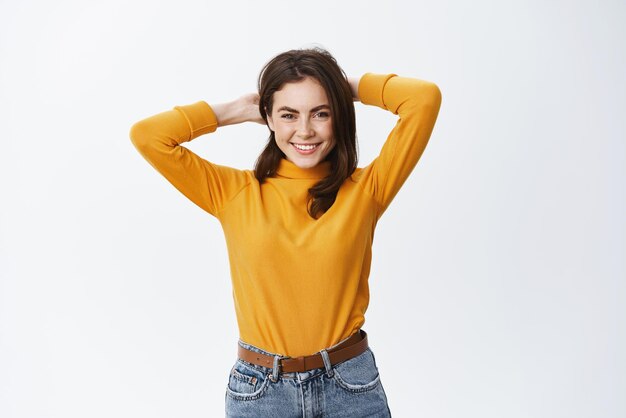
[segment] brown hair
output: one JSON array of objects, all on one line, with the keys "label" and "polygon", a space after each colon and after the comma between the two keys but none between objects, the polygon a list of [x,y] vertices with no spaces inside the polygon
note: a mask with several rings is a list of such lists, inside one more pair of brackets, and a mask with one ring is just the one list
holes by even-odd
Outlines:
[{"label": "brown hair", "polygon": [[[330,111],[332,116],[332,127],[335,145],[324,161],[330,161],[330,174],[321,180],[308,190],[309,194],[307,209],[310,216],[316,219],[332,206],[341,185],[356,169],[358,162],[356,139],[355,109],[351,90],[344,71],[340,68],[335,59],[327,50],[317,48],[292,50],[279,54],[266,64],[259,75],[258,88],[260,98],[259,110],[267,125],[268,112],[271,115],[273,103],[273,94],[282,88],[285,83],[298,82],[307,77],[311,77],[318,81],[324,89],[329,100]],[[274,132],[270,130],[268,143],[256,161],[254,171],[256,177],[262,184],[266,177],[274,176],[281,160],[285,156],[276,143]]]}]

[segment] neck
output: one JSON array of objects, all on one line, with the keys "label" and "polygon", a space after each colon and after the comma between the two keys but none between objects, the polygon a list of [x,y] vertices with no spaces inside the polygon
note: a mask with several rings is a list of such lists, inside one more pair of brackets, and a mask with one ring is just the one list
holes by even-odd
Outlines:
[{"label": "neck", "polygon": [[277,174],[282,177],[297,179],[321,179],[327,177],[330,173],[331,169],[331,165],[330,161],[322,161],[315,166],[310,168],[301,168],[291,161],[287,160],[286,158],[282,158],[277,169]]}]

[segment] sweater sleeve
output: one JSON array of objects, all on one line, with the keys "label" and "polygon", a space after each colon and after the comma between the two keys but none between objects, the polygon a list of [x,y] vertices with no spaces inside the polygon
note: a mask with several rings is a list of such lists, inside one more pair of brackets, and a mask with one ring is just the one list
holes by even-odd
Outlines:
[{"label": "sweater sleeve", "polygon": [[217,128],[217,119],[211,107],[203,100],[193,104],[175,107],[171,110],[160,113],[137,122],[131,127],[130,134],[131,141],[142,156],[177,189],[198,206],[210,214],[217,217],[219,212],[228,201],[250,181],[245,171],[212,163],[202,158],[181,144],[204,134],[214,132]]},{"label": "sweater sleeve", "polygon": [[362,103],[377,106],[399,116],[396,124],[388,136],[378,156],[360,172],[359,180],[366,192],[370,194],[380,207],[378,217],[383,214],[418,162],[428,142],[436,120],[441,103],[441,93],[438,87],[431,82],[389,74],[379,74],[367,73],[361,77],[358,88],[359,96]]}]

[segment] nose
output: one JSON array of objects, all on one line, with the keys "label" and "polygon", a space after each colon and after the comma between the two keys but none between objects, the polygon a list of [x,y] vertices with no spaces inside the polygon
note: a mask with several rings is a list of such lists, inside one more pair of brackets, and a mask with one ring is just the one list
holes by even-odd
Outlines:
[{"label": "nose", "polygon": [[308,138],[314,136],[315,134],[312,128],[312,126],[309,119],[307,118],[301,118],[301,120],[298,126],[297,135],[298,137],[303,138]]}]

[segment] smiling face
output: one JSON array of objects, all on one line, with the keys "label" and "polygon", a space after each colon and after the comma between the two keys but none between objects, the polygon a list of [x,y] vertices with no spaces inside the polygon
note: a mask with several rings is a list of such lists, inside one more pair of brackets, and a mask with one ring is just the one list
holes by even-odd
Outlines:
[{"label": "smiling face", "polygon": [[276,91],[273,95],[272,113],[267,118],[269,128],[274,131],[276,144],[285,155],[287,159],[301,168],[312,168],[325,159],[336,143],[333,137],[332,118],[329,102],[325,91],[318,81],[311,77],[307,77],[300,81],[284,84],[280,90]]}]

